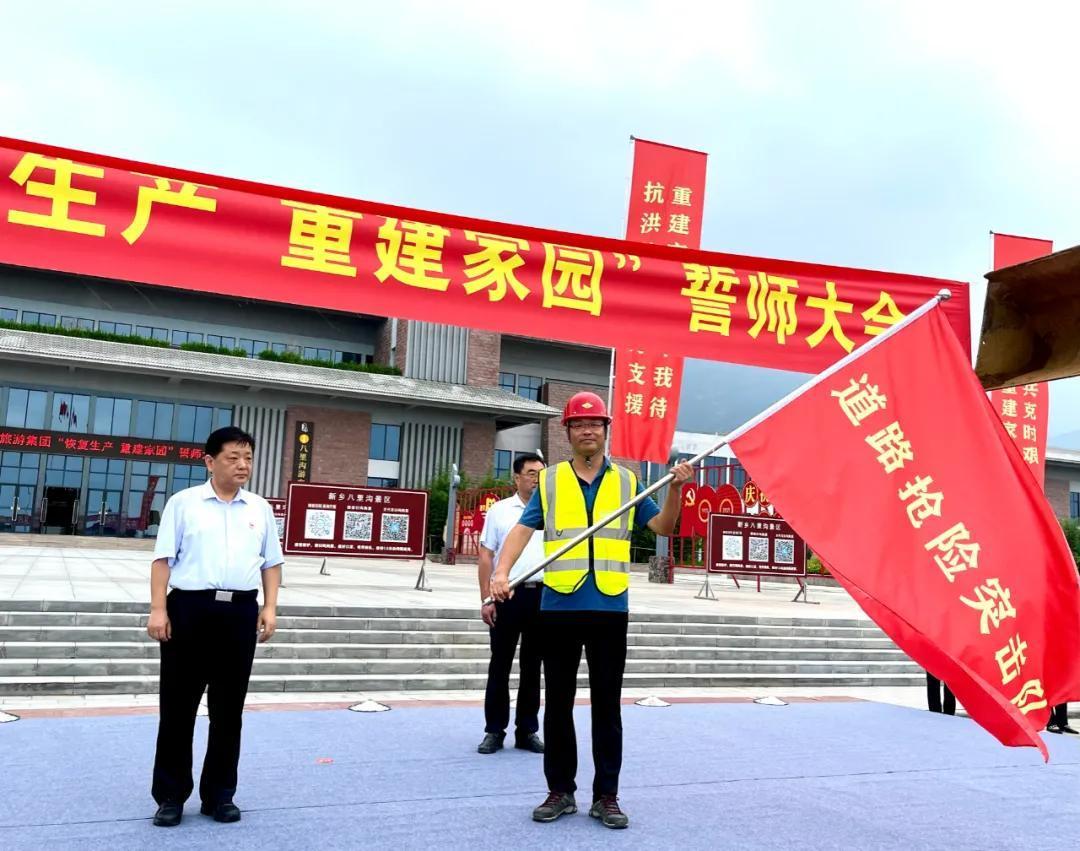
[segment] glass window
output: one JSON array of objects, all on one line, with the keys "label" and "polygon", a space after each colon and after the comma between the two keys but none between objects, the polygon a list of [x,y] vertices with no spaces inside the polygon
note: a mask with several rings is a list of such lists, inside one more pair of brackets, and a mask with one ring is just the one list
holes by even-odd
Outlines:
[{"label": "glass window", "polygon": [[135,426],[133,430],[133,435],[139,437],[153,437],[154,421],[156,409],[156,403],[139,400],[136,404]]},{"label": "glass window", "polygon": [[1080,519],[1080,492],[1070,492],[1070,517],[1074,519]]},{"label": "glass window", "polygon": [[124,336],[129,336],[133,333],[131,324],[127,323],[119,323],[108,321],[100,321],[98,324],[98,330],[104,332]]},{"label": "glass window", "polygon": [[0,320],[11,322],[17,322],[18,318],[18,311],[10,308],[0,308]]},{"label": "glass window", "polygon": [[519,375],[518,380],[518,394],[523,397],[530,400],[539,402],[543,379],[536,376]]},{"label": "glass window", "polygon": [[53,398],[51,419],[48,427],[52,430],[82,433],[87,433],[89,426],[89,397],[84,395],[65,393],[54,393]]},{"label": "glass window", "polygon": [[154,428],[152,436],[157,439],[170,439],[172,432],[173,406],[171,403],[157,403]]},{"label": "glass window", "polygon": [[200,332],[188,332],[180,330],[172,330],[172,345],[177,346],[187,343],[203,343],[203,334]]},{"label": "glass window", "polygon": [[46,464],[45,485],[77,488],[81,486],[84,460],[83,458],[74,456],[46,455]]},{"label": "glass window", "polygon": [[90,319],[68,316],[62,316],[60,324],[63,328],[71,329],[94,330],[94,321]]},{"label": "glass window", "polygon": [[370,487],[395,488],[399,486],[399,480],[390,478],[378,477],[368,477],[367,484]]},{"label": "glass window", "polygon": [[207,335],[206,342],[210,345],[222,348],[232,349],[236,348],[236,339],[232,337],[216,335]]},{"label": "glass window", "polygon": [[30,390],[19,388],[10,388],[5,423],[8,427],[29,428],[45,428],[46,399],[47,395],[45,391]]},{"label": "glass window", "polygon": [[314,360],[318,359],[318,349],[314,347],[303,347],[302,358],[309,360]]},{"label": "glass window", "polygon": [[239,338],[239,347],[245,350],[249,357],[257,357],[262,351],[270,349],[270,345],[267,341]]},{"label": "glass window", "polygon": [[98,397],[95,401],[94,423],[92,431],[96,434],[124,436],[131,432],[130,424],[132,405],[132,401],[128,399],[117,399],[106,397]]},{"label": "glass window", "polygon": [[506,450],[496,449],[494,453],[494,474],[496,478],[504,479],[509,478],[511,469],[511,463],[512,459],[510,450]]},{"label": "glass window", "polygon": [[214,409],[210,407],[187,405],[179,405],[177,433],[176,439],[187,442],[204,443],[212,429]]},{"label": "glass window", "polygon": [[283,343],[272,343],[270,348],[274,353],[281,354],[285,353],[287,346]]},{"label": "glass window", "polygon": [[217,429],[232,425],[232,420],[233,412],[231,408],[217,408],[214,428]]},{"label": "glass window", "polygon": [[121,459],[90,458],[90,464],[89,487],[94,490],[122,491],[124,482],[124,473],[125,461]]},{"label": "glass window", "polygon": [[172,436],[172,425],[173,407],[172,403],[155,402],[139,400],[136,405],[136,415],[134,436],[147,438],[168,439]]},{"label": "glass window", "polygon": [[389,425],[373,423],[371,436],[370,459],[376,460],[399,461],[400,425]]},{"label": "glass window", "polygon": [[507,392],[514,393],[516,390],[516,376],[514,373],[504,372],[499,372],[499,387]]},{"label": "glass window", "polygon": [[207,480],[208,472],[205,465],[173,465],[173,477],[170,495],[186,488],[203,484]]},{"label": "glass window", "polygon": [[57,318],[55,314],[29,311],[23,311],[23,324],[35,325],[39,325],[51,327],[56,325]]},{"label": "glass window", "polygon": [[138,325],[135,331],[136,335],[165,342],[169,342],[169,333],[168,329],[152,326]]}]

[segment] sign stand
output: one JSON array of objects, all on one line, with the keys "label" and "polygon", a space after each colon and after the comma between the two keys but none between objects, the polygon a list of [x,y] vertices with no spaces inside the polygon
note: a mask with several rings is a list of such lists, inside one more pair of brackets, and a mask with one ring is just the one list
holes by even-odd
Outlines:
[{"label": "sign stand", "polygon": [[711,587],[709,572],[706,570],[703,584],[695,596],[695,599],[707,599],[716,600],[718,599]]},{"label": "sign stand", "polygon": [[426,557],[422,561],[420,570],[414,589],[420,591],[432,592],[433,588],[427,583],[426,572]]},{"label": "sign stand", "polygon": [[798,602],[801,596],[804,604],[818,605],[821,601],[810,601],[808,597],[808,591],[809,583],[804,581],[802,578],[796,577],[796,581],[799,583],[800,589],[792,600],[792,602]]},{"label": "sign stand", "polygon": [[326,568],[327,563],[327,559],[325,557],[322,561],[322,564],[319,571],[320,575],[328,576],[330,575]]}]

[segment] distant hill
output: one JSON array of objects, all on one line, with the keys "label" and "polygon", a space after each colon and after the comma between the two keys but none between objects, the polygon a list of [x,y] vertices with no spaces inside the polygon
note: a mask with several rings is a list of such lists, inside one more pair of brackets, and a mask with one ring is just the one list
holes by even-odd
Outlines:
[{"label": "distant hill", "polygon": [[1064,434],[1050,437],[1048,443],[1050,447],[1075,450],[1080,450],[1080,430],[1075,430]]}]

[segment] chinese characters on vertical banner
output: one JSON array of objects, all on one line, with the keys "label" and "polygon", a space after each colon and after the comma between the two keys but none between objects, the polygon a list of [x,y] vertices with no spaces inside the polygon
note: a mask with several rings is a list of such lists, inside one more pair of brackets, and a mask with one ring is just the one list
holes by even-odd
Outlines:
[{"label": "chinese characters on vertical banner", "polygon": [[[634,154],[626,236],[627,240],[653,244],[696,249],[700,247],[707,160],[706,154],[634,138]],[[680,384],[676,381],[673,392],[664,396],[664,416],[662,420],[641,417],[623,410],[624,394],[614,393],[612,402],[616,419],[613,428],[613,455],[664,463],[668,458],[677,418]],[[669,368],[681,375],[682,358],[653,345],[649,339],[648,317],[643,315],[643,325],[635,340],[637,356],[630,355],[634,364],[620,362],[625,352],[620,349],[616,356],[616,383],[625,382],[633,365],[640,366],[642,362],[657,363],[662,359]],[[694,305],[700,292],[692,288],[688,274],[686,286],[679,290],[691,303],[690,328],[699,322]],[[710,305],[703,309],[709,314]],[[730,311],[729,301],[724,308]]]},{"label": "chinese characters on vertical banner", "polygon": [[[1042,382],[991,391],[991,403],[1001,418],[1004,426],[1012,438],[1040,487],[1044,487],[1049,405],[1049,383]],[[995,270],[1045,256],[1053,251],[1052,241],[994,233],[993,238],[993,265]]]},{"label": "chinese characters on vertical banner", "polygon": [[636,349],[623,349],[616,352],[616,375],[614,384],[611,414],[613,418],[611,454],[616,457],[661,463],[667,462],[672,446],[682,374],[682,358]]}]

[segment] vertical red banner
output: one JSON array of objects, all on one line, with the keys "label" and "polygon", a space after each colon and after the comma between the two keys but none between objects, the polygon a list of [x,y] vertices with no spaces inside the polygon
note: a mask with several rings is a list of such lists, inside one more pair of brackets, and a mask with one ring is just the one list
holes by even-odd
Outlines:
[{"label": "vertical red banner", "polygon": [[668,461],[674,435],[682,373],[682,358],[636,349],[626,349],[617,351],[616,362],[618,367],[612,395],[612,456],[664,464]]},{"label": "vertical red banner", "polygon": [[[707,161],[705,153],[634,138],[634,163],[632,171],[626,238],[633,241],[700,249]],[[615,376],[611,403],[614,417],[611,452],[614,456],[663,463],[668,459],[676,425],[682,368],[682,357],[634,349],[618,352],[615,359]],[[674,375],[674,386],[652,385],[655,395],[644,397],[644,415],[636,413],[638,391],[651,392],[636,382],[642,377],[634,372],[644,365],[648,375]],[[649,409],[650,398],[662,400],[664,417],[651,416]]]},{"label": "vertical red banner", "polygon": [[[1049,404],[1049,385],[1044,382],[991,391],[991,402],[1041,488],[1044,484]],[[993,266],[995,270],[1045,256],[1053,251],[1053,241],[994,233],[993,238]]]}]

